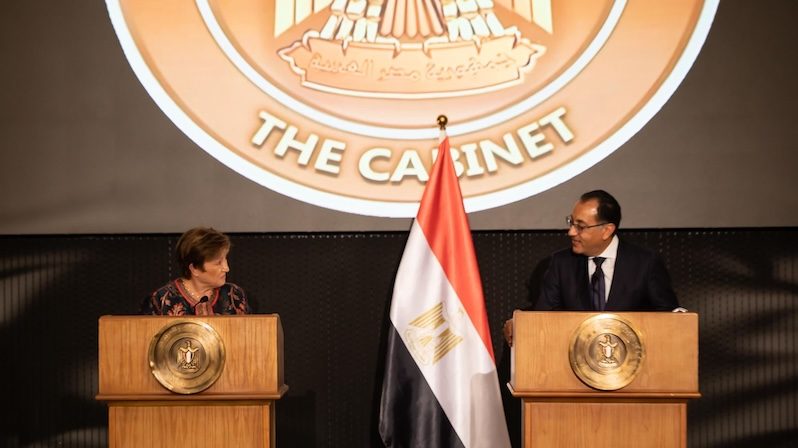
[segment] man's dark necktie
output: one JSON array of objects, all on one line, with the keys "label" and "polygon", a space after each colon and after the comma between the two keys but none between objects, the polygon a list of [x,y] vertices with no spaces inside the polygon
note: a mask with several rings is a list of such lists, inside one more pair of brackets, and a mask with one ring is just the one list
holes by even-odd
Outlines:
[{"label": "man's dark necktie", "polygon": [[602,257],[594,257],[593,260],[595,264],[596,268],[591,278],[591,297],[594,310],[599,311],[603,310],[605,305],[605,280],[603,271],[601,267],[602,263],[606,260]]}]

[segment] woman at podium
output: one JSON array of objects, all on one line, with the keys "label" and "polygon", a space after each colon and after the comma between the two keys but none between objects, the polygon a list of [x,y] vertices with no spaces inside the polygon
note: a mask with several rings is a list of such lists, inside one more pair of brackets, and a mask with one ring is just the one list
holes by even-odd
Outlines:
[{"label": "woman at podium", "polygon": [[171,281],[155,291],[144,300],[141,306],[141,314],[182,316],[180,315],[199,315],[203,316],[225,314],[249,314],[251,310],[244,291],[237,285],[226,282],[226,276],[229,271],[227,258],[231,245],[229,237],[211,228],[196,227],[187,231],[179,239],[176,248],[176,256],[181,273],[180,277]]}]

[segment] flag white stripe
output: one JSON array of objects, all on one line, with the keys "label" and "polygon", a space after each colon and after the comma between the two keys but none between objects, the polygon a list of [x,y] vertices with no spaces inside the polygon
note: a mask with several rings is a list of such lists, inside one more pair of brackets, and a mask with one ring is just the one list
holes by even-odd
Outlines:
[{"label": "flag white stripe", "polygon": [[[509,446],[502,412],[496,412],[502,409],[495,366],[479,334],[466,313],[459,298],[449,282],[443,269],[430,247],[420,226],[414,221],[396,278],[390,314],[391,321],[414,359],[447,416],[452,426],[466,447],[496,447]],[[447,321],[452,331],[464,340],[436,363],[424,364],[413,352],[407,331],[410,322],[426,311],[442,302],[447,313]]]}]

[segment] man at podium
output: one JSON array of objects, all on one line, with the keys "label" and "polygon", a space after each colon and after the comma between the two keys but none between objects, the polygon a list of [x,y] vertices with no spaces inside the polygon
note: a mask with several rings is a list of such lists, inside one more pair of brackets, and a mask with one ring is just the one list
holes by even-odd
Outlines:
[{"label": "man at podium", "polygon": [[179,239],[176,248],[176,257],[182,276],[171,281],[148,296],[141,305],[141,314],[166,315],[196,315],[203,316],[223,314],[229,315],[240,314],[247,314],[251,312],[244,290],[235,284],[225,282],[229,267],[227,258],[231,245],[229,237],[211,228],[196,227],[187,231]]},{"label": "man at podium", "polygon": [[[655,253],[620,239],[616,233],[621,221],[621,207],[613,196],[601,189],[584,193],[576,203],[571,214],[565,218],[572,247],[552,254],[550,265],[543,278],[540,295],[531,310],[539,311],[560,310],[579,311],[670,311],[680,307],[671,286],[670,278],[664,265]],[[512,344],[512,320],[507,320],[504,327],[504,335],[508,343]]]}]

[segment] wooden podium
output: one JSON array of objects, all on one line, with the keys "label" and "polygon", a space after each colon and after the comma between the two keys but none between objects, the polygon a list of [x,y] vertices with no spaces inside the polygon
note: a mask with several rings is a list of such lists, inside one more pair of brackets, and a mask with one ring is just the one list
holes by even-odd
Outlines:
[{"label": "wooden podium", "polygon": [[585,320],[598,314],[582,312],[532,312],[516,311],[513,317],[514,322],[510,389],[514,396],[522,399],[522,438],[524,447],[685,447],[687,436],[687,400],[700,397],[698,382],[698,317],[695,313],[631,312],[604,314],[620,317],[639,333],[645,352],[633,380],[626,386],[614,391],[602,391],[586,385],[572,370],[569,352],[573,336]]},{"label": "wooden podium", "polygon": [[[184,446],[199,447],[275,447],[275,402],[288,390],[283,380],[283,334],[279,315],[251,315],[246,316],[181,317],[147,316],[104,316],[99,319],[99,390],[96,399],[107,402],[109,410],[108,439],[109,447],[145,447],[150,448]],[[205,322],[214,329],[224,344],[225,362],[221,374],[215,382],[202,392],[187,395],[171,392],[158,382],[150,369],[148,352],[151,341],[164,327],[177,321]]]}]

